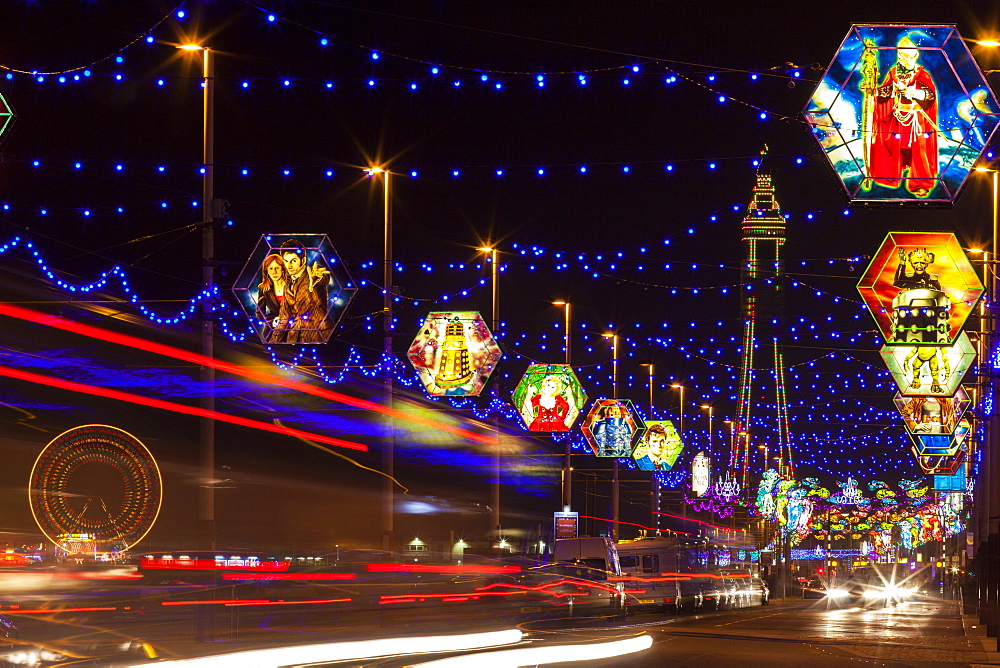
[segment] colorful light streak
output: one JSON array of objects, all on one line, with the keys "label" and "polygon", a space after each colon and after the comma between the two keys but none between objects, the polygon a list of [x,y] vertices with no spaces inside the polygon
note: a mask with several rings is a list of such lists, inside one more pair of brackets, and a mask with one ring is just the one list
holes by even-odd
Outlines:
[{"label": "colorful light streak", "polygon": [[368,450],[366,445],[352,442],[258,421],[251,420],[214,411],[173,403],[91,385],[73,382],[2,366],[0,366],[0,375],[37,384],[71,391],[93,396],[99,396],[120,401],[214,420],[274,433],[312,440],[334,446],[363,451]]},{"label": "colorful light streak", "polygon": [[[380,413],[435,429],[446,431],[470,440],[491,445],[494,441],[493,436],[480,434],[379,404],[301,382],[234,364],[181,349],[71,321],[58,317],[7,304],[0,304],[0,314],[44,325],[77,334],[213,368],[218,371],[269,384],[295,390],[321,398]],[[367,451],[367,446],[337,439],[323,441],[324,437],[306,436],[327,443]],[[292,433],[283,429],[268,429],[280,433]]]}]

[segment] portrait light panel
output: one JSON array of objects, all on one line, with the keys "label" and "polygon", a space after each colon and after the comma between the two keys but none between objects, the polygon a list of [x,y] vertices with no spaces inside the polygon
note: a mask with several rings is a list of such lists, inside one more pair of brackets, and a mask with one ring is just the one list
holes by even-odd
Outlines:
[{"label": "portrait light panel", "polygon": [[683,451],[684,445],[672,421],[668,420],[646,420],[646,431],[633,450],[632,457],[636,465],[640,470],[649,471],[668,471],[672,470]]},{"label": "portrait light panel", "polygon": [[873,316],[882,335],[889,345],[952,345],[983,292],[983,284],[954,234],[939,232],[890,232],[882,243],[858,284],[858,291]]},{"label": "portrait light panel", "polygon": [[634,408],[630,400],[614,399],[598,399],[591,407],[581,425],[581,429],[588,444],[597,457],[615,457],[624,458],[631,457],[637,443],[646,430],[646,424]]},{"label": "portrait light panel", "polygon": [[326,234],[299,234],[272,234],[262,236],[234,283],[233,292],[262,342],[268,344],[312,345],[326,343],[358,290]]},{"label": "portrait light panel", "polygon": [[895,406],[903,417],[907,430],[911,434],[939,434],[949,435],[954,433],[971,402],[963,387],[959,387],[955,395],[951,397],[917,396],[905,397],[898,391],[894,398]]},{"label": "portrait light panel", "polygon": [[571,429],[587,402],[587,395],[570,365],[564,364],[531,364],[512,392],[512,401],[528,431],[541,432],[565,432]]},{"label": "portrait light panel", "polygon": [[429,396],[479,396],[502,355],[501,351],[480,312],[462,311],[458,312],[430,312],[409,348],[407,355]]},{"label": "portrait light panel", "polygon": [[1000,107],[982,72],[955,26],[853,25],[803,110],[812,132],[852,202],[904,204],[953,203],[997,126]]},{"label": "portrait light panel", "polygon": [[952,346],[931,346],[885,345],[880,349],[880,353],[900,392],[904,397],[915,396],[949,397],[956,393],[966,373],[976,358],[976,353],[971,341],[966,333],[962,330]]}]

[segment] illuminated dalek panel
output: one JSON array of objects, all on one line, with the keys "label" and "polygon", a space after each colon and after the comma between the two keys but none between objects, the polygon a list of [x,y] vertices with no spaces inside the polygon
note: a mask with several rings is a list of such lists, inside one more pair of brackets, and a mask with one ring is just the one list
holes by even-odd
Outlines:
[{"label": "illuminated dalek panel", "polygon": [[928,289],[901,290],[892,300],[893,318],[893,342],[932,345],[947,345],[951,343],[949,321],[951,314],[951,303],[949,298],[943,291]]},{"label": "illuminated dalek panel", "polygon": [[466,341],[465,328],[457,318],[446,325],[444,341],[440,349],[440,356],[437,372],[434,379],[437,386],[444,388],[450,388],[462,386],[471,380],[474,372],[470,355]]}]

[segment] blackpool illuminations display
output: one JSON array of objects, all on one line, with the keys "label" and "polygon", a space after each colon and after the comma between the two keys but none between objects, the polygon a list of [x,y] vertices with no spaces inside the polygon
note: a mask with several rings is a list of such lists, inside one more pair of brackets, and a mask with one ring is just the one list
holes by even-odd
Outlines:
[{"label": "blackpool illuminations display", "polygon": [[645,471],[668,471],[672,470],[684,447],[681,437],[670,420],[647,420],[645,433],[633,451],[632,456],[638,468]]},{"label": "blackpool illuminations display", "polygon": [[[141,540],[155,523],[162,502],[162,482],[158,466],[147,448],[131,434],[115,427],[103,425],[84,425],[69,430],[54,438],[40,453],[31,472],[29,483],[29,504],[36,522],[47,538],[66,552],[109,555],[124,552]],[[109,467],[121,484],[115,498],[101,470]]]},{"label": "blackpool illuminations display", "polygon": [[528,430],[536,432],[566,432],[572,427],[587,401],[587,396],[570,365],[562,364],[531,364],[512,393],[512,400]]},{"label": "blackpool illuminations display", "polygon": [[487,325],[479,312],[461,312],[432,312],[426,317],[422,326],[408,350],[408,358],[416,370],[429,396],[479,396],[502,354]]},{"label": "blackpool illuminations display", "polygon": [[234,284],[233,291],[263,344],[326,344],[357,290],[326,234],[272,234],[262,236]]},{"label": "blackpool illuminations display", "polygon": [[998,124],[1000,106],[959,32],[953,25],[853,25],[802,112],[813,129],[813,134],[853,202],[890,202],[894,204],[953,203]]},{"label": "blackpool illuminations display", "polygon": [[596,456],[626,458],[631,457],[637,442],[646,430],[646,425],[629,400],[607,399],[598,399],[592,406],[581,426],[585,438]]}]

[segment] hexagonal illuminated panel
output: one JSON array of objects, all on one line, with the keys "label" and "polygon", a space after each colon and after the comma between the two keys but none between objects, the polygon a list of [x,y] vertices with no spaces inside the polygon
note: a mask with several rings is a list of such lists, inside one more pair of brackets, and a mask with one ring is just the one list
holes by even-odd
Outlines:
[{"label": "hexagonal illuminated panel", "polygon": [[953,397],[918,396],[905,397],[899,392],[895,395],[894,404],[903,417],[908,432],[912,434],[937,435],[949,435],[954,433],[971,402],[965,390],[960,386]]},{"label": "hexagonal illuminated panel", "polygon": [[305,345],[326,343],[358,290],[326,234],[272,234],[262,236],[234,283],[233,292],[263,343]]},{"label": "hexagonal illuminated panel", "polygon": [[652,420],[646,422],[646,431],[632,452],[632,457],[636,465],[640,470],[649,471],[671,471],[684,448],[684,444],[672,421],[668,420]]},{"label": "hexagonal illuminated panel", "polygon": [[531,364],[512,393],[512,400],[527,429],[536,432],[564,432],[570,429],[587,403],[587,395],[570,365],[562,364]]},{"label": "hexagonal illuminated panel", "polygon": [[1000,107],[982,72],[955,26],[944,26],[882,25],[853,25],[803,110],[814,136],[853,202],[879,202],[896,204],[953,203],[998,124]]},{"label": "hexagonal illuminated panel", "polygon": [[646,425],[629,400],[613,399],[600,399],[594,402],[581,425],[581,429],[594,454],[599,457],[617,457],[624,458],[631,457],[637,443],[646,430]]},{"label": "hexagonal illuminated panel", "polygon": [[983,293],[983,284],[954,234],[941,232],[889,232],[858,284],[858,290],[888,344],[933,345],[951,345]]},{"label": "hexagonal illuminated panel", "polygon": [[486,323],[479,312],[462,311],[458,312],[435,312],[429,313],[409,349],[407,355],[429,396],[476,396],[480,394],[502,355],[501,351]]},{"label": "hexagonal illuminated panel", "polygon": [[950,397],[956,393],[963,378],[975,359],[976,352],[967,334],[963,330],[952,346],[937,346],[885,345],[881,348],[880,353],[903,397],[918,396]]},{"label": "hexagonal illuminated panel", "polygon": [[13,109],[8,104],[4,97],[0,93],[0,139],[2,139],[4,135],[13,123],[15,116]]},{"label": "hexagonal illuminated panel", "polygon": [[910,434],[915,453],[919,456],[955,456],[961,451],[966,449],[966,441],[971,431],[971,424],[966,420],[962,420],[952,434]]}]

